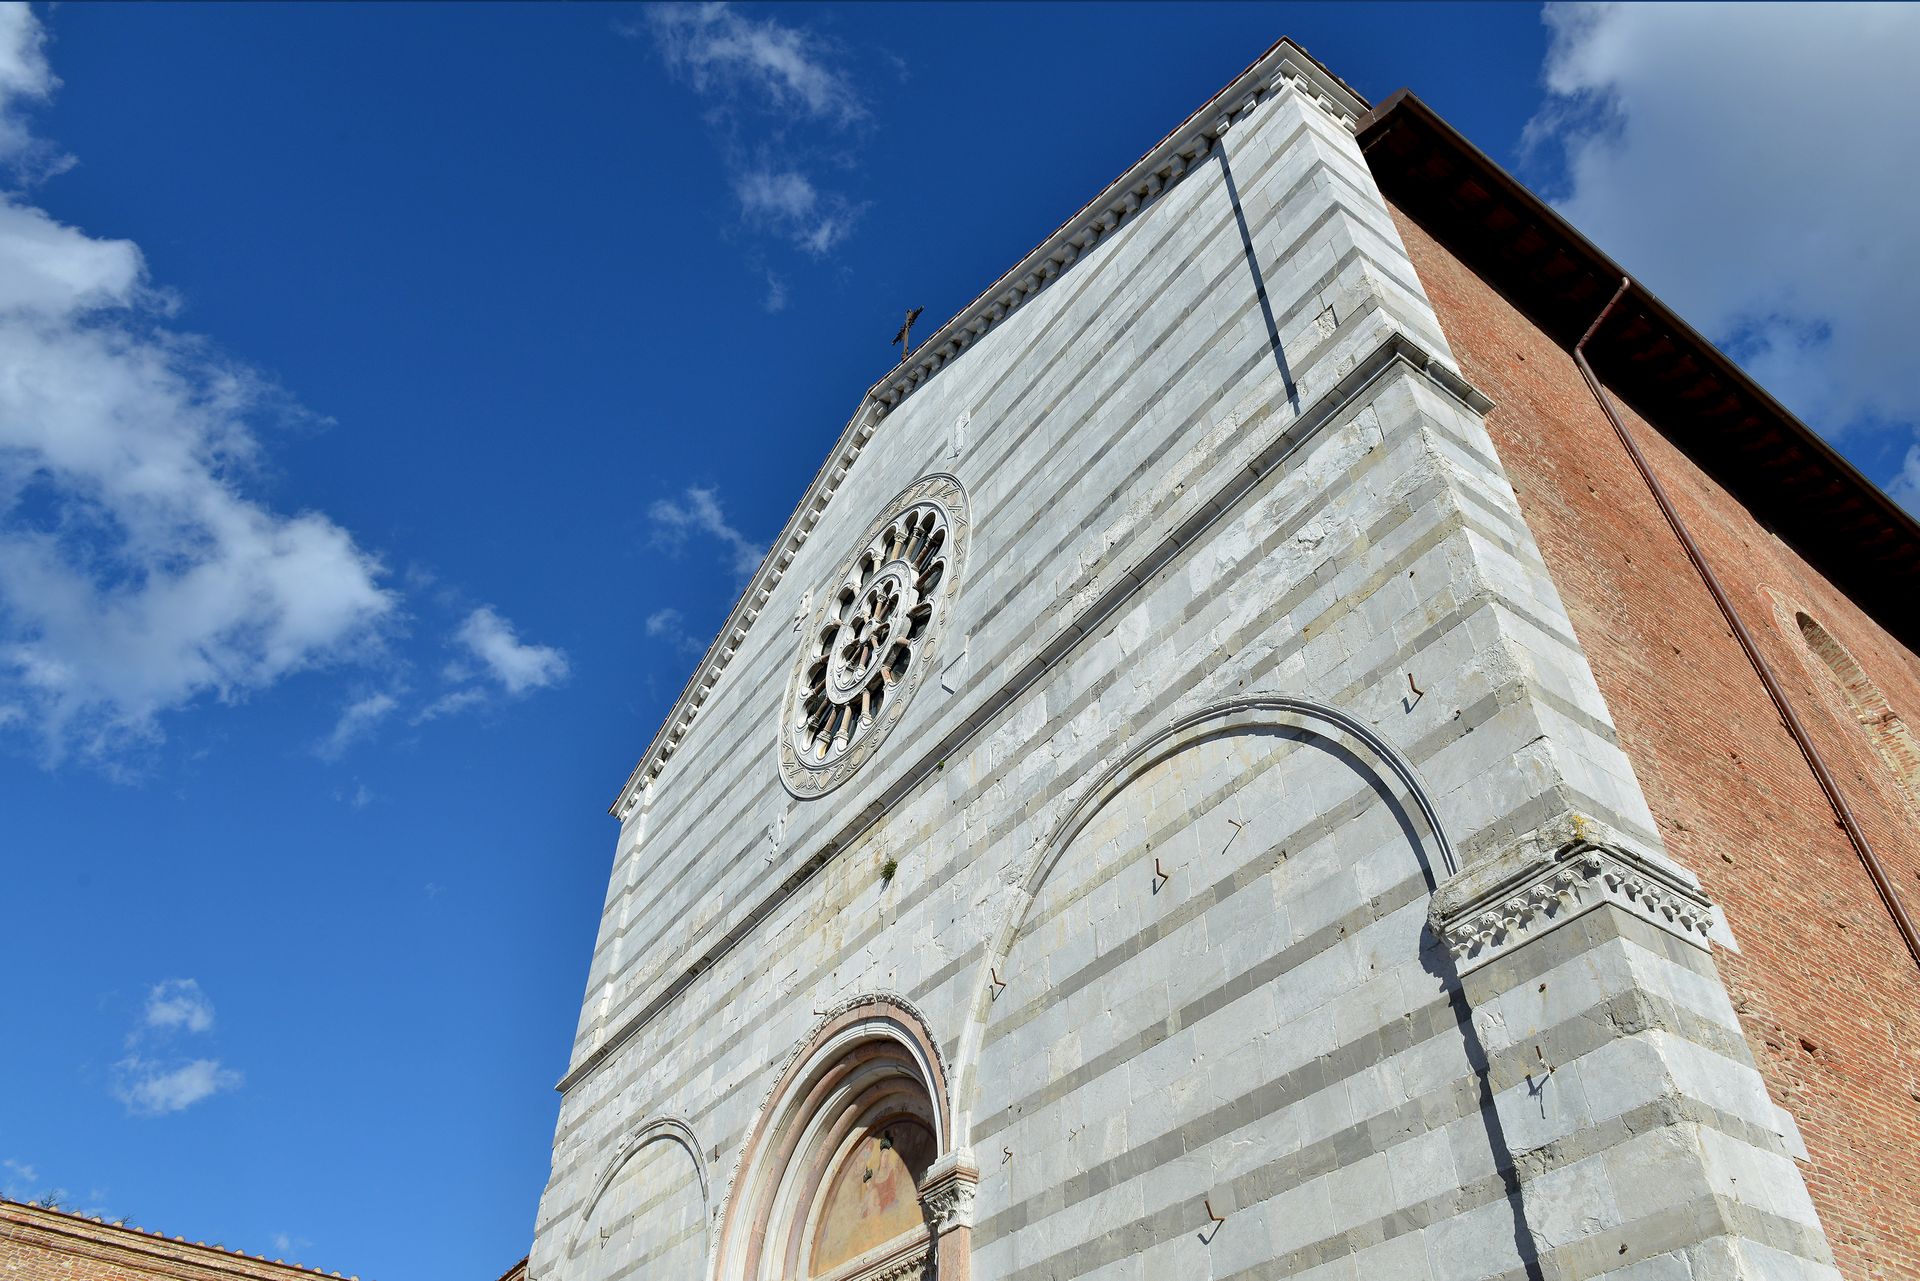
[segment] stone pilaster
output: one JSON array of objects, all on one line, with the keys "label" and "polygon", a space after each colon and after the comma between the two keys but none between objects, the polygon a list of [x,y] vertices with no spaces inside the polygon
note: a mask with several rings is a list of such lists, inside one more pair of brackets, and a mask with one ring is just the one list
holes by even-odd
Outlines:
[{"label": "stone pilaster", "polygon": [[1639,848],[1589,818],[1570,814],[1461,872],[1434,895],[1429,921],[1457,965],[1484,1058],[1496,1159],[1510,1166],[1540,1276],[1585,1277],[1678,1266],[1693,1278],[1834,1277],[1833,1260],[1793,1157],[1804,1152],[1791,1117],[1769,1099],[1710,955],[1711,907],[1692,876],[1663,856]]},{"label": "stone pilaster", "polygon": [[920,1199],[935,1240],[936,1277],[941,1281],[965,1281],[970,1275],[971,1249],[975,1195],[980,1176],[969,1149],[960,1148],[948,1153],[935,1162],[920,1183]]}]

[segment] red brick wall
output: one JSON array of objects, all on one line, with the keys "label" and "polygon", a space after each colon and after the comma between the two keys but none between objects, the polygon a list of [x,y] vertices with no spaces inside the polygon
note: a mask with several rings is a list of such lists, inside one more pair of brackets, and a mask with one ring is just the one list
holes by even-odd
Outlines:
[{"label": "red brick wall", "polygon": [[[1497,403],[1487,422],[1668,846],[1724,909],[1741,950],[1718,949],[1717,958],[1770,1091],[1798,1119],[1811,1159],[1802,1167],[1842,1270],[1848,1278],[1920,1278],[1920,976],[1855,853],[1745,658],[1567,354],[1407,216],[1395,211],[1401,232],[1465,375]],[[1842,692],[1808,650],[1794,613],[1803,609],[1846,649],[1908,727],[1920,723],[1920,663],[1629,408],[1627,421],[1828,761],[1910,913],[1920,912],[1920,840],[1905,789],[1869,741]]]},{"label": "red brick wall", "polygon": [[341,1274],[318,1272],[200,1243],[190,1243],[65,1212],[0,1200],[0,1281],[332,1281]]}]

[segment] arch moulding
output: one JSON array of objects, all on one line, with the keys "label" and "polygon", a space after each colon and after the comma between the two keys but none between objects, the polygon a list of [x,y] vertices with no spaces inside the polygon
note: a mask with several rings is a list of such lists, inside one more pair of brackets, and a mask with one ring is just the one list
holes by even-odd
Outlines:
[{"label": "arch moulding", "polygon": [[1144,772],[1199,742],[1236,734],[1281,729],[1308,730],[1338,743],[1361,760],[1371,762],[1375,779],[1393,789],[1423,823],[1440,865],[1430,869],[1438,882],[1457,872],[1455,856],[1428,791],[1404,756],[1368,725],[1339,708],[1280,693],[1252,693],[1179,714],[1128,747],[1110,767],[1092,777],[1045,840],[1036,843],[1020,875],[1016,891],[978,967],[967,1021],[957,1056],[956,1095],[960,1135],[970,1131],[973,1087],[992,1000],[994,971],[1004,965],[1044,883],[1076,837],[1100,811]]},{"label": "arch moulding", "polygon": [[[788,1058],[749,1128],[722,1210],[710,1275],[718,1281],[795,1281],[802,1276],[851,1281],[938,1276],[944,1281],[964,1281],[968,1273],[973,1192],[978,1177],[969,1153],[958,1146],[946,1065],[924,1016],[902,997],[871,993],[844,1002],[828,1012]],[[870,1242],[856,1230],[836,1233],[840,1221],[842,1173],[862,1159],[871,1180],[874,1156],[889,1152],[908,1196],[876,1230],[882,1239]],[[828,1241],[841,1244],[823,1256]]]},{"label": "arch moulding", "polygon": [[[577,1250],[600,1202],[627,1164],[655,1142],[675,1143],[684,1150],[692,1163],[700,1196],[702,1223],[711,1218],[711,1198],[708,1171],[697,1139],[690,1125],[679,1116],[659,1115],[645,1120],[628,1132],[604,1164],[582,1206],[568,1245],[569,1253]],[[712,1252],[708,1249],[702,1252],[710,1259]]]}]

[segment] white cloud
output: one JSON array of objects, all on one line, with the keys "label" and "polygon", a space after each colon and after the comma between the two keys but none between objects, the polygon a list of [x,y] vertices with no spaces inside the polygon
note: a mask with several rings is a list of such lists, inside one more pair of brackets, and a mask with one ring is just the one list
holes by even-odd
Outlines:
[{"label": "white cloud", "polygon": [[59,153],[42,140],[36,138],[21,116],[23,102],[45,102],[59,85],[45,57],[45,32],[28,5],[22,2],[0,4],[0,162],[10,166],[21,179],[29,184],[64,171],[75,163],[74,158]]},{"label": "white cloud", "polygon": [[450,691],[430,703],[413,716],[410,723],[416,726],[484,704],[489,696],[484,688],[469,686]]},{"label": "white cloud", "polygon": [[117,1063],[113,1094],[132,1115],[153,1117],[181,1111],[217,1093],[236,1089],[244,1083],[242,1074],[224,1067],[219,1060],[203,1058],[166,1065],[133,1054]]},{"label": "white cloud", "polygon": [[[749,223],[774,230],[816,257],[823,256],[847,236],[862,210],[835,196],[823,196],[808,177],[798,171],[752,168],[734,175],[735,194]],[[780,292],[780,305],[767,308],[776,312],[784,303],[784,291]]]},{"label": "white cloud", "polygon": [[655,611],[646,618],[644,625],[645,632],[648,637],[663,641],[673,648],[687,653],[698,654],[704,651],[705,646],[687,630],[683,614],[677,609],[669,607]]},{"label": "white cloud", "polygon": [[150,988],[144,1014],[144,1027],[149,1029],[180,1030],[197,1033],[210,1030],[214,1023],[215,1014],[213,1006],[194,979],[169,979]]},{"label": "white cloud", "polygon": [[765,276],[767,288],[762,301],[763,309],[769,314],[776,314],[784,310],[788,303],[788,293],[786,283],[782,277],[771,271],[766,271]]},{"label": "white cloud", "polygon": [[689,486],[680,499],[659,499],[649,505],[648,516],[653,528],[653,542],[672,553],[681,552],[690,534],[699,533],[712,537],[720,543],[736,576],[744,579],[757,570],[765,549],[748,539],[726,520],[714,487]]},{"label": "white cloud", "polygon": [[[649,34],[670,71],[684,78],[711,105],[707,118],[720,142],[742,220],[748,227],[780,237],[815,258],[824,257],[847,238],[866,206],[839,193],[823,190],[806,168],[830,165],[844,175],[854,166],[847,132],[868,119],[868,108],[840,48],[804,27],[772,18],[752,19],[724,3],[661,5],[648,10],[645,27],[621,27],[627,35]],[[769,275],[763,306],[771,314],[786,307],[786,285]]]},{"label": "white cloud", "polygon": [[134,1116],[158,1116],[180,1111],[214,1094],[238,1088],[243,1082],[242,1073],[225,1067],[219,1059],[164,1052],[182,1037],[211,1033],[215,1020],[214,1006],[194,979],[169,979],[150,988],[141,1015],[127,1037],[128,1055],[114,1065],[109,1091]]},{"label": "white cloud", "polygon": [[489,607],[483,606],[471,612],[456,632],[456,638],[507,692],[514,695],[555,684],[566,677],[570,668],[565,654],[557,648],[521,643],[512,625]]},{"label": "white cloud", "polygon": [[312,1245],[312,1241],[284,1232],[275,1232],[271,1238],[273,1248],[284,1258]]},{"label": "white cloud", "polygon": [[[1920,166],[1920,138],[1907,119],[1920,100],[1911,73],[1920,56],[1920,7],[1884,5],[1549,5],[1544,14],[1553,36],[1545,70],[1549,99],[1528,130],[1527,143],[1563,147],[1569,184],[1559,206],[1581,229],[1734,356],[1785,403],[1823,433],[1898,457],[1920,415],[1920,381],[1913,378],[1905,347],[1920,318],[1912,281],[1920,278],[1920,242],[1907,193]],[[1914,473],[1900,471],[1892,484],[1912,504]]]},{"label": "white cloud", "polygon": [[377,692],[351,702],[343,710],[332,731],[316,747],[316,753],[326,760],[337,760],[347,748],[370,733],[399,706],[398,700],[389,693]]},{"label": "white cloud", "polygon": [[648,21],[668,67],[685,75],[701,93],[750,93],[763,97],[779,109],[847,123],[864,117],[867,110],[850,76],[832,64],[832,47],[812,33],[771,18],[758,21],[744,16],[725,3],[664,4],[648,10]]},{"label": "white cloud", "polygon": [[1889,479],[1886,486],[1887,493],[1911,512],[1920,512],[1920,444],[1913,444],[1908,446],[1900,467]]},{"label": "white cloud", "polygon": [[[371,645],[394,600],[380,584],[381,567],[346,531],[318,512],[281,514],[245,492],[245,482],[259,450],[251,424],[262,416],[289,413],[274,389],[252,372],[219,359],[201,342],[166,329],[167,300],[148,285],[142,255],[130,241],[94,238],[11,196],[0,195],[0,702],[20,709],[56,761],[75,743],[96,756],[159,734],[157,717],[207,695],[231,699]],[[17,114],[22,100],[46,97],[55,84],[42,53],[44,34],[29,9],[0,6],[0,160],[29,166],[36,151]]]}]

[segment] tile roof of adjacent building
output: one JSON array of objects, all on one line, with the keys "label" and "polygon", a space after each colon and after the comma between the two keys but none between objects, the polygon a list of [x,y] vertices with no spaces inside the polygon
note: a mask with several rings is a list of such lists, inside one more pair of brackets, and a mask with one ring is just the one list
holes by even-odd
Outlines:
[{"label": "tile roof of adjacent building", "polygon": [[217,1244],[187,1241],[183,1238],[52,1207],[0,1198],[0,1238],[38,1245],[53,1252],[91,1259],[106,1265],[138,1269],[187,1281],[307,1281],[317,1277],[355,1281],[359,1278],[253,1255]]}]

